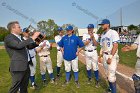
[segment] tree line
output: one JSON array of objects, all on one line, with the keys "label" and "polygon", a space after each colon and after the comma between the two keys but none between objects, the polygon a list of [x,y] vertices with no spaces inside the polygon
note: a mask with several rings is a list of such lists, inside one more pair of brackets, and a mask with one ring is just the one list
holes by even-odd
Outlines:
[{"label": "tree line", "polygon": [[[57,25],[53,19],[49,19],[47,20],[42,20],[37,23],[37,30],[41,32],[46,34],[46,39],[51,40],[53,40],[56,35],[58,34],[57,30],[59,26]],[[4,27],[0,27],[0,42],[4,40],[5,36],[9,34],[10,32]],[[66,32],[65,30],[66,26],[71,25],[74,27],[74,32],[78,37],[78,27],[77,27],[73,24],[64,24],[60,27],[62,27],[64,31],[64,35]],[[132,24],[133,25],[129,25],[128,28],[130,30],[138,30],[140,27],[140,26],[136,26]],[[97,33],[99,33],[97,34],[102,33],[102,29],[100,27]]]}]

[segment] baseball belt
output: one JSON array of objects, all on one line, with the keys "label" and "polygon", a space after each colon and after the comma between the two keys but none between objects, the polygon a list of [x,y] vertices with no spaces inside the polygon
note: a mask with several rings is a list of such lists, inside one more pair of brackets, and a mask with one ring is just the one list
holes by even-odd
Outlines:
[{"label": "baseball belt", "polygon": [[39,56],[42,57],[48,57],[48,55],[41,55],[43,56]]},{"label": "baseball belt", "polygon": [[86,50],[84,51],[92,52],[97,49],[93,49],[95,50]]}]

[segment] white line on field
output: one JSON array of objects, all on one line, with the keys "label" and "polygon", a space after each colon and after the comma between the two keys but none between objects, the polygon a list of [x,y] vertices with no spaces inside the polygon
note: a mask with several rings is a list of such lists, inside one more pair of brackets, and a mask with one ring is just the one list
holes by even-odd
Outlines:
[{"label": "white line on field", "polygon": [[[128,80],[132,81],[134,80],[130,77],[129,77],[126,75],[117,71],[116,72],[116,73],[127,79],[130,79]],[[84,54],[80,53],[81,56],[86,56]],[[99,65],[103,66],[100,62]]]}]

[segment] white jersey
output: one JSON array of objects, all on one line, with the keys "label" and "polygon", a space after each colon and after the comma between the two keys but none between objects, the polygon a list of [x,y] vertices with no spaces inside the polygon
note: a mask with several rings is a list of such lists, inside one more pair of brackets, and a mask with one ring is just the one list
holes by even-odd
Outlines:
[{"label": "white jersey", "polygon": [[[28,49],[30,56],[30,57],[34,57],[36,54],[35,48],[31,49]],[[27,38],[25,37],[22,38],[25,40],[27,40]]]},{"label": "white jersey", "polygon": [[[88,33],[84,33],[83,36],[83,42],[88,41],[86,40],[90,40],[90,43],[89,44],[85,46],[85,50],[92,50],[96,49],[96,46],[94,46],[93,42],[90,38],[90,35]],[[98,39],[98,35],[94,33],[93,35],[94,35],[96,42]]]},{"label": "white jersey", "polygon": [[49,55],[50,53],[50,49],[49,51],[50,47],[50,44],[48,40],[43,40],[39,45],[38,47],[42,46],[44,43],[45,41],[46,45],[38,54],[40,56],[45,55]]},{"label": "white jersey", "polygon": [[109,52],[110,53],[113,47],[113,43],[118,42],[119,42],[120,38],[119,40],[119,35],[118,34],[115,30],[109,29],[108,31],[103,33],[101,36],[100,44],[102,48],[103,52]]},{"label": "white jersey", "polygon": [[33,57],[37,54],[36,53],[35,49],[28,49],[29,51],[30,56]]},{"label": "white jersey", "polygon": [[136,40],[135,40],[134,44],[137,44],[137,55],[136,53],[137,57],[140,57],[140,34]]},{"label": "white jersey", "polygon": [[57,35],[56,37],[55,35],[55,40],[57,47],[58,50],[60,50],[60,48],[57,43],[61,40],[63,36]]}]

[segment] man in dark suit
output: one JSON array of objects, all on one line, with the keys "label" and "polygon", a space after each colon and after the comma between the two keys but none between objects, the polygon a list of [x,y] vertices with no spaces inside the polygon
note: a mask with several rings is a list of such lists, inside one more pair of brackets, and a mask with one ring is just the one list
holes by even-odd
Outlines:
[{"label": "man in dark suit", "polygon": [[19,23],[16,21],[12,21],[14,22],[10,22],[7,26],[8,30],[12,33],[10,34],[6,37],[4,41],[6,50],[8,52],[10,59],[11,63],[10,61],[10,68],[9,68],[12,78],[12,85],[9,91],[9,93],[16,93],[20,87],[20,93],[28,93],[27,88],[29,80],[30,73],[29,64],[28,62],[30,61],[29,55],[27,50],[27,46],[31,48],[34,48],[35,47],[33,43],[36,43],[34,42],[37,37],[38,37],[40,33],[39,32],[35,32],[32,37],[26,40],[22,40],[21,36],[20,34],[22,33]]}]

